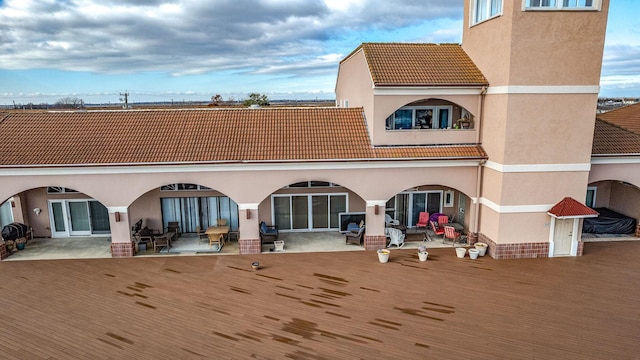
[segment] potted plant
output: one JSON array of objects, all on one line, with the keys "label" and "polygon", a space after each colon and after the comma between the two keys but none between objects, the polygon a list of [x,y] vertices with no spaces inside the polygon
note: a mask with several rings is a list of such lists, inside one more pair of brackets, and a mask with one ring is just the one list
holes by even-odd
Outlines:
[{"label": "potted plant", "polygon": [[378,249],[377,252],[380,264],[381,263],[387,263],[390,255],[390,251],[386,249]]},{"label": "potted plant", "polygon": [[476,244],[475,242],[475,247],[479,252],[479,256],[485,256],[488,246],[486,243],[481,242],[477,242]]},{"label": "potted plant", "polygon": [[419,246],[418,249],[418,256],[420,261],[426,261],[428,256],[428,253],[426,247],[422,246]]},{"label": "potted plant", "polygon": [[15,245],[18,250],[22,250],[25,248],[26,242],[26,238],[24,237],[20,237],[22,238],[17,238],[15,241]]}]

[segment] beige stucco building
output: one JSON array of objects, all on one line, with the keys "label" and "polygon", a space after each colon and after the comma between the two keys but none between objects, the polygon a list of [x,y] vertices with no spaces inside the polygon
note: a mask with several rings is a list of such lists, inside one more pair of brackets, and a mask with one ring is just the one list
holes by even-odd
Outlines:
[{"label": "beige stucco building", "polygon": [[[566,198],[583,201],[589,193],[597,204],[640,219],[639,207],[629,200],[640,198],[639,150],[631,145],[623,152],[610,154],[606,144],[594,154],[598,136],[595,114],[609,1],[466,0],[463,44],[399,44],[363,43],[341,61],[336,84],[336,108],[236,109],[0,113],[0,131],[8,140],[0,154],[0,199],[5,219],[30,225],[38,237],[59,237],[111,233],[113,256],[134,256],[131,227],[140,219],[150,228],[166,228],[169,221],[179,221],[182,232],[192,232],[225,217],[233,231],[239,231],[240,253],[260,253],[259,222],[279,225],[280,231],[343,231],[340,213],[362,213],[366,222],[365,249],[385,247],[385,214],[415,228],[419,212],[445,213],[462,225],[472,241],[488,242],[490,256],[502,258],[580,255],[582,218],[590,214],[588,207],[571,202],[571,212],[561,206]],[[622,130],[626,137],[640,136],[639,128]],[[629,116],[623,121],[632,124],[640,119]],[[605,114],[598,124],[608,125]],[[618,182],[632,185],[622,189]]]}]

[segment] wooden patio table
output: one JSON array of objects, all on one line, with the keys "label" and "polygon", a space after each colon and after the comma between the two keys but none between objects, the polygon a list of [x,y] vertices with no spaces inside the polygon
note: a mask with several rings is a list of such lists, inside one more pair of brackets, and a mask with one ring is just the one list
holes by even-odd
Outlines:
[{"label": "wooden patio table", "polygon": [[211,244],[211,241],[217,241],[217,239],[221,236],[219,235],[223,235],[222,245],[224,245],[224,239],[227,235],[229,233],[230,227],[228,225],[224,225],[220,226],[209,226],[205,232],[208,236]]}]

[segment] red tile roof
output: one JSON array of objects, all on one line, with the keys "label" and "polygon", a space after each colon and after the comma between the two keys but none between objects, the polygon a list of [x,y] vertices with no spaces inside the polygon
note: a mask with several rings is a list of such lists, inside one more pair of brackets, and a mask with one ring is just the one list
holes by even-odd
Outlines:
[{"label": "red tile roof", "polygon": [[548,212],[551,215],[557,218],[589,217],[595,217],[599,215],[599,213],[576,200],[570,197],[566,197],[551,208]]},{"label": "red tile roof", "polygon": [[400,43],[363,43],[350,55],[344,61],[361,49],[364,53],[374,84],[378,86],[394,86],[398,85],[411,86],[436,86],[487,85],[488,81],[459,44]]},{"label": "red tile roof", "polygon": [[596,121],[592,151],[592,155],[635,155],[640,154],[640,103],[636,104],[614,110],[598,115]]},{"label": "red tile roof", "polygon": [[248,109],[235,109],[114,111],[0,113],[0,132],[2,139],[0,150],[0,167],[28,166],[187,163],[288,162],[373,160],[390,159],[484,159],[487,155],[479,145],[376,147],[371,145],[362,108],[280,108]]},{"label": "red tile roof", "polygon": [[640,135],[640,103],[635,104],[627,106],[598,115],[597,118],[639,135]]}]

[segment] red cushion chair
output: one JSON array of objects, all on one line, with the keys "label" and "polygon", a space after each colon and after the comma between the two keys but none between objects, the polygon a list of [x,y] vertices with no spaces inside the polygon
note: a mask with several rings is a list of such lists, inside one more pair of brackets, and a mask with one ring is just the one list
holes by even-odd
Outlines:
[{"label": "red cushion chair", "polygon": [[420,212],[418,221],[416,224],[416,226],[417,228],[422,227],[427,228],[429,225],[429,213],[427,212]]}]

